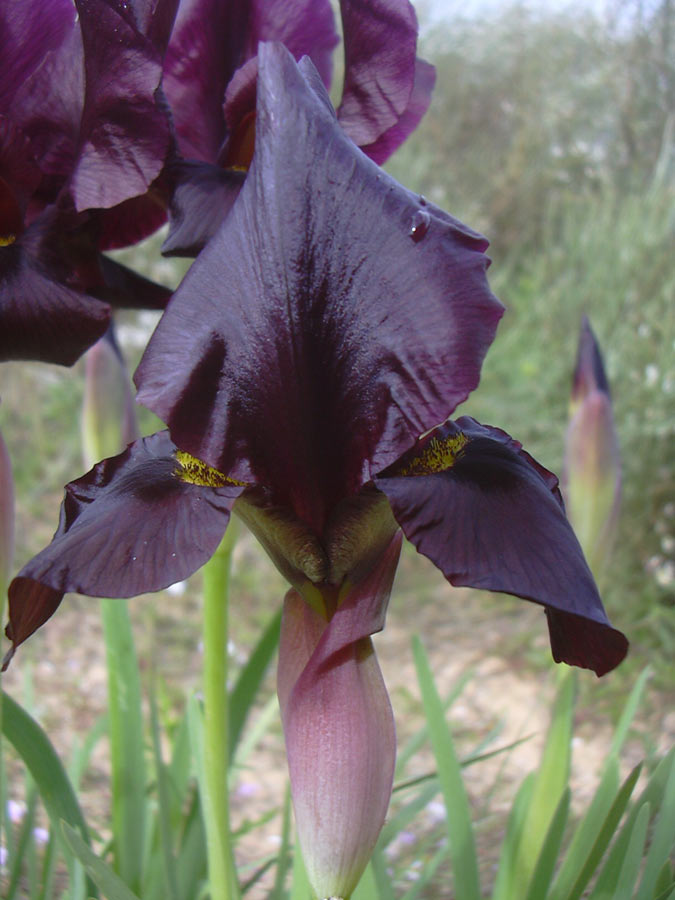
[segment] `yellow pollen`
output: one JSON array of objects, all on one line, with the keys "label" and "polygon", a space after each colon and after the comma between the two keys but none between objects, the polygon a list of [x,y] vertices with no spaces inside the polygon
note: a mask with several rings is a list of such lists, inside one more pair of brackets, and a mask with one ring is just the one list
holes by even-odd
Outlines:
[{"label": "yellow pollen", "polygon": [[215,488],[229,486],[246,486],[247,483],[230,478],[197,458],[181,450],[176,450],[175,457],[181,468],[175,474],[181,481],[191,484]]},{"label": "yellow pollen", "polygon": [[7,234],[5,235],[0,235],[0,247],[8,246],[14,243],[16,239],[16,234]]},{"label": "yellow pollen", "polygon": [[429,475],[444,471],[452,467],[463,449],[470,440],[464,433],[460,433],[441,439],[433,437],[420,453],[395,471],[395,475],[414,476]]}]

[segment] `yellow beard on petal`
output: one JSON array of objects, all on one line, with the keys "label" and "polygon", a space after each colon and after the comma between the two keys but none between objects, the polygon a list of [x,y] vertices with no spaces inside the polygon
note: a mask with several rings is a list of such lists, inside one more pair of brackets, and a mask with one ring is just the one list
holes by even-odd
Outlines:
[{"label": "yellow beard on petal", "polygon": [[180,480],[190,484],[215,488],[229,486],[247,486],[245,482],[230,478],[197,458],[192,456],[185,451],[177,450],[175,456],[180,468],[175,474]]},{"label": "yellow beard on petal", "polygon": [[399,468],[395,468],[392,474],[406,476],[417,476],[435,474],[446,470],[452,467],[463,449],[470,440],[464,433],[460,432],[442,439],[432,438],[420,453],[407,461]]}]

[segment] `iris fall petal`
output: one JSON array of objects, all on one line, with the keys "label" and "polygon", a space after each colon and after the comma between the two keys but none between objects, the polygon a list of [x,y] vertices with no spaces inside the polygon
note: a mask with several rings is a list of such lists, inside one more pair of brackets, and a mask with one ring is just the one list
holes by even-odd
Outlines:
[{"label": "iris fall petal", "polygon": [[629,646],[623,634],[612,628],[577,540],[565,516],[556,477],[539,465],[506,433],[464,417],[439,427],[420,441],[418,447],[374,481],[389,499],[395,517],[416,548],[432,560],[453,584],[513,594],[546,606],[554,660],[592,669],[600,676],[620,664]]},{"label": "iris fall petal", "polygon": [[10,620],[7,633],[15,648],[52,614],[64,593],[68,591],[103,597],[126,597],[164,588],[189,576],[211,557],[223,536],[234,501],[244,488],[238,486],[204,487],[185,480],[175,456],[175,447],[165,431],[132,443],[124,453],[100,463],[81,478],[67,485],[58,529],[50,545],[28,563],[9,586]]}]

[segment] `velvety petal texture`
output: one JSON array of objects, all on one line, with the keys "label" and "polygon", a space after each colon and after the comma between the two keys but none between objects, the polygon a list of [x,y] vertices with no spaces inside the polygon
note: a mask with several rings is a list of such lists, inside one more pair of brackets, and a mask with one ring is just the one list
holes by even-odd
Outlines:
[{"label": "velvety petal texture", "polygon": [[330,82],[332,50],[338,41],[330,1],[322,0],[232,0],[226,3],[216,0],[184,0],[180,8],[164,66],[164,88],[172,110],[180,151],[184,157],[216,163],[228,132],[223,106],[227,87],[237,70],[256,55],[259,41],[277,40],[284,43],[297,58],[309,53],[326,82]]},{"label": "velvety petal texture", "polygon": [[0,361],[14,359],[31,359],[71,366],[86,349],[105,333],[110,319],[110,306],[68,286],[73,279],[73,272],[64,262],[61,250],[61,220],[54,210],[48,210],[13,242],[0,248]]},{"label": "velvety petal texture", "polygon": [[136,375],[140,399],[167,423],[178,446],[238,480],[265,485],[319,534],[335,502],[356,491],[415,442],[416,437],[446,417],[478,383],[481,364],[503,310],[486,283],[486,240],[432,205],[401,187],[364,156],[341,131],[324,92],[318,94],[316,73],[309,80],[284,47],[261,44],[255,157],[240,194],[221,228],[188,273],[153,336]]},{"label": "velvety petal texture", "polygon": [[618,525],[621,488],[621,467],[618,439],[614,423],[611,397],[600,350],[588,320],[584,317],[581,327],[570,408],[570,418],[566,436],[566,446],[562,484],[567,506],[568,515],[596,577],[607,563]]},{"label": "velvety petal texture", "polygon": [[196,256],[216,232],[229,212],[239,193],[245,177],[245,172],[222,168],[207,163],[192,161],[184,161],[173,166],[171,172],[174,186],[170,206],[170,226],[169,233],[162,247],[163,254],[168,256],[177,255]]},{"label": "velvety petal texture", "polygon": [[163,167],[169,147],[169,122],[165,111],[154,99],[162,77],[162,57],[151,41],[123,15],[126,4],[117,5],[103,0],[76,0],[84,48],[85,93],[80,132],[79,157],[70,188],[77,209],[113,206],[131,197],[144,194]]},{"label": "velvety petal texture", "polygon": [[383,162],[414,129],[428,107],[435,78],[433,67],[416,58],[417,22],[412,4],[405,0],[340,0],[345,50],[345,79],[338,117],[341,125],[354,142],[378,163]]},{"label": "velvety petal texture", "polygon": [[23,568],[9,586],[10,616],[7,634],[13,643],[13,650],[50,616],[67,590],[100,597],[127,597],[162,589],[189,576],[212,556],[224,533],[234,501],[244,488],[238,486],[204,487],[185,480],[175,454],[176,448],[165,431],[132,443],[122,454],[97,464],[87,475],[67,485],[58,529],[51,544]]},{"label": "velvety petal texture", "polygon": [[46,55],[59,46],[72,27],[75,19],[75,10],[72,0],[40,0],[39,6],[26,0],[3,0],[0,11],[0,112],[5,112],[11,105],[16,91],[43,62]]},{"label": "velvety petal texture", "polygon": [[375,479],[376,486],[388,496],[394,515],[411,542],[437,565],[452,584],[510,593],[545,605],[554,659],[604,674],[620,663],[629,647],[624,635],[611,627],[578,542],[566,518],[555,476],[536,463],[507,433],[464,417],[440,426],[419,441],[418,445],[392,468]]},{"label": "velvety petal texture", "polygon": [[317,898],[349,898],[365,868],[383,824],[391,793],[395,756],[395,731],[390,703],[369,635],[382,627],[401,546],[400,532],[391,542],[370,574],[356,585],[344,587],[340,594],[342,600],[329,624],[293,589],[286,596],[282,621],[278,674],[278,691],[286,744],[297,829],[309,878]]}]

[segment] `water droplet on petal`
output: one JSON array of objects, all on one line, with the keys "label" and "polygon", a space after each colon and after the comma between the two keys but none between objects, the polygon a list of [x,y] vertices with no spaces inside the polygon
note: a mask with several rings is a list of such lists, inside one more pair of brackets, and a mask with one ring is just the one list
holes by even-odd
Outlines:
[{"label": "water droplet on petal", "polygon": [[422,240],[427,233],[430,226],[431,220],[430,214],[427,211],[419,209],[413,215],[409,234],[414,242],[418,242]]}]

